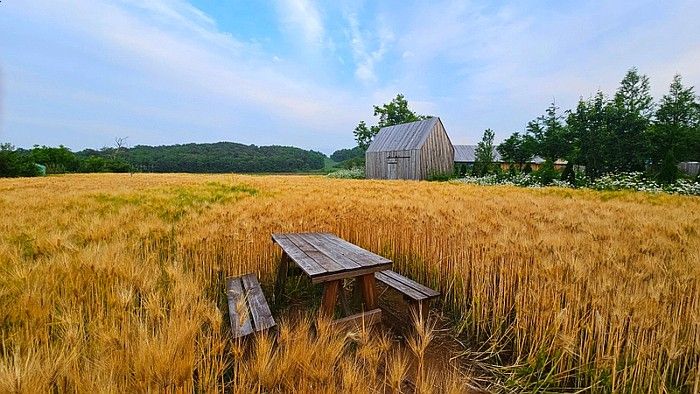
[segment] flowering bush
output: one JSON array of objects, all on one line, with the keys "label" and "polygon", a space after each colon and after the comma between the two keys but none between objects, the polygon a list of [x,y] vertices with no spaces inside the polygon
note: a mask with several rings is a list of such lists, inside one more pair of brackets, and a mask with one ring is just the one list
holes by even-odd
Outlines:
[{"label": "flowering bush", "polygon": [[[655,193],[659,193],[663,192],[671,194],[696,195],[700,196],[700,182],[681,179],[672,184],[666,185],[661,185],[654,181],[646,178],[644,173],[638,172],[632,172],[628,173],[608,174],[589,182],[577,175],[576,179],[577,187],[585,187],[597,190],[631,190]],[[483,185],[504,185],[528,187],[541,187],[546,186],[541,183],[537,176],[522,173],[512,176],[487,175],[482,177],[475,177],[469,176],[456,180],[456,182]],[[566,187],[570,188],[575,187],[565,181],[557,180],[553,180],[550,186],[562,187]]]},{"label": "flowering bush", "polygon": [[356,167],[350,169],[341,169],[337,171],[328,174],[327,176],[330,178],[354,179],[365,179],[365,172],[364,168]]}]

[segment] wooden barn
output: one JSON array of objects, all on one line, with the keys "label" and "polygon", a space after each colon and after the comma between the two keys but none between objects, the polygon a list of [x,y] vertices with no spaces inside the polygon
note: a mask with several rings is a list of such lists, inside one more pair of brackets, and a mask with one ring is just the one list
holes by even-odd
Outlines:
[{"label": "wooden barn", "polygon": [[382,128],[372,142],[366,152],[366,177],[372,179],[410,179],[419,180],[426,179],[431,175],[436,174],[453,173],[454,163],[454,148],[439,117],[432,117],[424,120]]}]

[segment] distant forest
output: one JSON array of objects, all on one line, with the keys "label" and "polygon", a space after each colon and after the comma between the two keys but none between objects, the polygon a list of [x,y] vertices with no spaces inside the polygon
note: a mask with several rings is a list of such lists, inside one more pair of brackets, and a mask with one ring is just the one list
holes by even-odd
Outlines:
[{"label": "distant forest", "polygon": [[56,147],[36,146],[31,149],[16,149],[8,144],[0,144],[0,177],[33,176],[43,174],[110,172],[141,172],[238,173],[302,172],[322,170],[325,164],[326,156],[319,152],[284,146],[258,146],[227,142],[206,144],[190,144],[163,146],[106,147],[99,150],[90,149],[74,152],[63,146]]}]

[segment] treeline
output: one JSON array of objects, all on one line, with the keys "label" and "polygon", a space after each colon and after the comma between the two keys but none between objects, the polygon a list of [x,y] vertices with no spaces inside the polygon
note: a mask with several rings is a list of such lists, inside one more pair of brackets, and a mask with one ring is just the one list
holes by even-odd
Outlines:
[{"label": "treeline", "polygon": [[320,170],[324,167],[325,154],[293,147],[245,145],[227,142],[209,144],[191,144],[153,147],[147,146],[104,148],[97,150],[90,149],[74,152],[63,146],[56,147],[36,146],[29,150],[15,149],[9,144],[0,145],[0,176],[8,177],[25,176],[33,176],[45,174],[101,172],[176,172],[203,173],[250,172],[294,172]]},{"label": "treeline", "polygon": [[553,102],[543,115],[528,123],[524,133],[515,133],[498,146],[498,150],[505,161],[522,164],[534,156],[540,156],[550,162],[560,159],[569,161],[565,173],[572,173],[574,167],[583,169],[586,176],[592,179],[608,173],[631,172],[645,172],[667,182],[672,182],[677,175],[677,162],[700,160],[700,103],[692,87],[683,86],[681,76],[675,75],[668,93],[656,104],[650,93],[649,79],[633,67],[627,73],[614,95],[610,98],[600,91],[588,99],[581,99],[576,108],[562,112]]}]

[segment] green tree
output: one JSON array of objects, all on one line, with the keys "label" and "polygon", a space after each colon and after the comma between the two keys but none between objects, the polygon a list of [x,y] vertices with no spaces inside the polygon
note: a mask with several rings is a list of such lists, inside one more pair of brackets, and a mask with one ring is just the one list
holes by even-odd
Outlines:
[{"label": "green tree", "polygon": [[553,101],[547,109],[545,114],[528,123],[526,129],[526,133],[534,140],[535,146],[535,152],[546,159],[552,161],[562,158],[569,158],[572,150],[572,143],[569,131],[564,122],[564,117],[558,113],[559,109]]},{"label": "green tree", "polygon": [[489,173],[493,170],[494,152],[494,145],[495,133],[490,129],[486,129],[483,134],[481,141],[477,145],[475,152],[475,161],[473,170],[475,175],[482,176]]},{"label": "green tree", "polygon": [[644,171],[650,150],[649,137],[647,131],[650,125],[654,107],[653,98],[650,93],[649,78],[645,75],[641,75],[636,68],[631,68],[621,82],[613,100],[614,107],[613,118],[613,130],[615,138],[610,143],[614,153],[611,159],[614,169],[620,171]]},{"label": "green tree", "polygon": [[37,167],[28,155],[16,151],[12,145],[8,143],[2,143],[0,146],[0,177],[16,177],[35,176],[39,175],[39,171]]},{"label": "green tree", "polygon": [[655,115],[655,121],[650,130],[651,160],[655,165],[666,159],[667,152],[672,151],[673,157],[681,161],[700,160],[700,146],[699,135],[697,131],[700,127],[700,105],[694,92],[694,87],[684,88],[680,75],[675,75],[669,89],[669,93],[663,96]]},{"label": "green tree", "polygon": [[591,179],[612,171],[615,161],[614,137],[612,123],[614,110],[613,105],[599,90],[590,100],[580,100],[575,110],[569,111],[566,121],[572,143],[572,150],[568,161],[585,166],[586,175]]},{"label": "green tree", "polygon": [[512,165],[514,164],[518,166],[518,169],[522,170],[523,166],[533,158],[536,142],[532,136],[528,135],[522,135],[517,132],[515,132],[498,146],[497,150],[500,154],[502,159]]},{"label": "green tree", "polygon": [[377,125],[369,126],[363,121],[358,124],[354,130],[354,135],[359,147],[366,150],[381,128],[399,124],[421,120],[430,117],[417,114],[409,108],[408,102],[402,94],[398,94],[392,101],[381,106],[374,106],[374,117],[379,116],[379,120]]},{"label": "green tree", "polygon": [[663,161],[661,170],[659,174],[658,179],[661,183],[668,184],[675,183],[677,179],[679,174],[679,170],[677,166],[677,161],[675,157],[672,149],[669,149],[666,154]]}]

